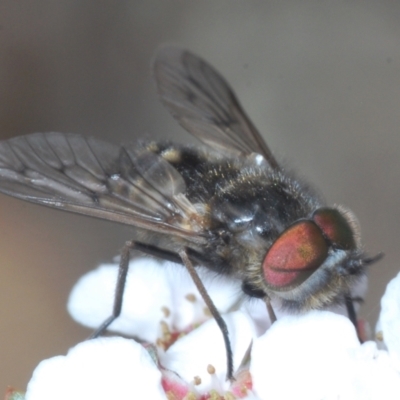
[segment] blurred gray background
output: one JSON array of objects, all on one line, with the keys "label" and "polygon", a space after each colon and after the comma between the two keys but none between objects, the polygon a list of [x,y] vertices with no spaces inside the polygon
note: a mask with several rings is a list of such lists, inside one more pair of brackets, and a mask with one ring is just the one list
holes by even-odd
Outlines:
[{"label": "blurred gray background", "polygon": [[[400,3],[392,1],[208,1],[131,1],[1,0],[0,5],[0,134],[2,138],[40,131],[57,131],[89,134],[115,142],[129,142],[141,137],[174,137],[182,141],[191,141],[159,104],[148,68],[155,48],[165,42],[178,43],[200,54],[218,68],[232,84],[251,118],[263,133],[274,153],[320,189],[329,203],[343,204],[355,211],[361,223],[365,245],[371,255],[384,250],[386,258],[370,270],[370,291],[362,315],[374,324],[379,311],[379,300],[387,283],[400,269],[399,153],[400,149]],[[0,394],[8,384],[24,389],[34,367],[42,359],[66,352],[68,348],[88,335],[89,331],[76,325],[66,313],[65,306],[69,291],[77,278],[103,261],[110,261],[130,235],[130,228],[43,208],[0,195]]]}]

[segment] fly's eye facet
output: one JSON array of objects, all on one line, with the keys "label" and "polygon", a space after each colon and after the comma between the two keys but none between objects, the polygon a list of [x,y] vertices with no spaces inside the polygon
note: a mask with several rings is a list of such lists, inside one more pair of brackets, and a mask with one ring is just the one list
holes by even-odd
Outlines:
[{"label": "fly's eye facet", "polygon": [[321,208],[314,213],[313,218],[314,221],[319,227],[328,240],[336,247],[345,250],[356,249],[356,244],[353,232],[346,218],[341,214],[339,210],[332,208]]},{"label": "fly's eye facet", "polygon": [[312,221],[302,220],[291,226],[281,234],[268,251],[263,262],[263,271],[265,280],[268,285],[277,288],[282,288],[305,281],[324,261],[328,254],[328,245],[319,227]]}]

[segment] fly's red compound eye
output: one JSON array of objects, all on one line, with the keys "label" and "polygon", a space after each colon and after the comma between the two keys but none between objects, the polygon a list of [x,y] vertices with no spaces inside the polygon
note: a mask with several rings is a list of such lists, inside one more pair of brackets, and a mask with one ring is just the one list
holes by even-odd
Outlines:
[{"label": "fly's red compound eye", "polygon": [[277,288],[283,288],[287,286],[300,283],[307,279],[324,261],[328,254],[328,245],[319,228],[313,221],[304,220],[296,223],[283,232],[270,248],[263,262],[263,267],[264,277],[268,285]]},{"label": "fly's red compound eye", "polygon": [[323,232],[332,244],[341,249],[348,250],[356,248],[356,245],[353,232],[345,217],[341,214],[339,210],[331,208],[322,208],[314,212],[313,219]]}]

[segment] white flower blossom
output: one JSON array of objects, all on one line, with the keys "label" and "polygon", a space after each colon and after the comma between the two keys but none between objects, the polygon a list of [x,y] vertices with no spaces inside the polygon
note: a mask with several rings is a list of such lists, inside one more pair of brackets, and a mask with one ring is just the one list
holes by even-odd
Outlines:
[{"label": "white flower blossom", "polygon": [[[164,322],[174,330],[183,331],[194,325],[205,321],[210,317],[206,306],[189,275],[182,266],[169,262],[160,262],[147,258],[140,258],[131,263],[127,279],[121,316],[113,322],[109,329],[116,332],[134,336],[153,343],[158,339],[160,332],[160,321]],[[88,273],[80,279],[72,290],[68,303],[68,309],[72,317],[78,322],[93,329],[98,328],[111,314],[118,271],[118,266],[114,264],[104,264],[95,270]],[[228,311],[238,300],[240,292],[240,287],[230,280],[223,277],[212,275],[206,270],[200,269],[199,273],[206,287],[216,306],[222,313]]]},{"label": "white flower blossom", "polygon": [[[222,334],[214,320],[209,320],[188,335],[177,341],[160,357],[161,365],[166,368],[177,373],[181,378],[190,383],[195,376],[200,378],[201,382],[196,389],[199,393],[205,393],[213,389],[217,389],[223,392],[229,389],[230,384],[226,379],[227,370],[226,353]],[[223,315],[227,325],[233,354],[233,363],[236,371],[240,365],[250,347],[252,342],[256,337],[256,332],[254,324],[249,316],[240,311]],[[212,365],[215,370],[215,374],[211,374],[207,372],[207,366]]]},{"label": "white flower blossom", "polygon": [[37,366],[29,383],[26,394],[26,400],[84,400],[91,399],[102,400],[131,398],[136,399],[167,400],[161,384],[161,373],[147,351],[135,341],[116,337],[110,338],[101,338],[90,340],[80,343],[70,350],[66,356],[58,356],[43,361]]},{"label": "white flower blossom", "polygon": [[[257,300],[243,301],[239,283],[222,277],[214,277],[207,271],[198,269],[212,299],[227,324],[233,353],[235,381],[226,381],[227,361],[224,341],[220,331],[187,273],[181,266],[142,258],[131,263],[124,299],[122,314],[111,326],[111,330],[140,338],[147,343],[140,344],[131,339],[115,338],[102,338],[80,343],[65,356],[54,357],[39,364],[28,387],[26,400],[68,399],[81,400],[92,398],[97,400],[122,399],[154,399],[195,400],[220,399],[277,400],[283,399],[326,400],[388,400],[400,398],[399,342],[400,300],[400,275],[389,285],[382,302],[382,311],[379,325],[387,350],[379,350],[374,341],[360,344],[353,326],[347,318],[339,315],[344,313],[343,307],[332,308],[336,313],[328,311],[314,311],[299,315],[287,315],[275,304],[278,321],[271,326],[264,302]],[[96,328],[111,314],[118,265],[110,264],[103,266],[81,278],[71,294],[68,307],[74,318],[86,326]]]},{"label": "white flower blossom", "polygon": [[381,300],[381,311],[376,330],[378,338],[383,342],[384,348],[388,349],[391,358],[398,372],[400,373],[400,272],[395,278],[391,280],[387,286],[385,293]]},{"label": "white flower blossom", "polygon": [[386,352],[377,349],[376,343],[370,341],[360,344],[354,327],[347,318],[327,311],[312,311],[302,316],[286,316],[277,321],[265,334],[254,342],[251,358],[250,370],[255,392],[260,398],[279,400],[283,399],[310,400],[330,399],[352,400],[383,399],[387,400],[400,398],[400,377],[392,367]]}]

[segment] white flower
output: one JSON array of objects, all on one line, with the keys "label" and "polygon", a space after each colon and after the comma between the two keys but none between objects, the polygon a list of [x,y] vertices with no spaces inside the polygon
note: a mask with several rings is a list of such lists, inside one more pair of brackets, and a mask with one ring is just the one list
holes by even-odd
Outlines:
[{"label": "white flower", "polygon": [[397,370],[400,374],[400,272],[395,278],[391,280],[387,286],[385,293],[381,300],[381,311],[376,329],[378,338],[383,341],[384,347],[388,349],[391,358]]},{"label": "white flower", "polygon": [[[131,262],[128,274],[124,296],[121,316],[113,322],[109,329],[113,331],[137,337],[155,344],[160,335],[160,322],[162,321],[174,331],[184,331],[199,323],[207,320],[210,316],[202,299],[189,275],[182,266],[169,262],[158,262],[149,258],[139,258]],[[83,276],[74,287],[69,298],[68,309],[73,318],[78,322],[93,329],[98,328],[111,314],[118,271],[117,264],[105,264]],[[238,300],[240,293],[240,289],[237,284],[226,278],[210,274],[207,270],[200,269],[199,273],[218,310],[223,313],[229,310]]]},{"label": "white flower", "polygon": [[[229,390],[230,382],[226,381],[227,368],[226,357],[226,353],[222,334],[214,320],[209,320],[198,328],[174,343],[160,358],[161,365],[165,368],[175,372],[186,382],[192,382],[194,377],[199,377],[201,382],[196,386],[196,390],[200,393],[205,393],[213,389],[219,390],[221,392]],[[255,325],[249,317],[240,311],[223,315],[227,325],[233,354],[233,359],[234,369],[237,370],[241,364],[252,342],[256,337]],[[215,369],[215,373],[210,374],[207,367],[210,365]]]},{"label": "white flower", "polygon": [[[167,262],[159,262],[145,258],[131,263],[124,299],[122,314],[111,326],[112,330],[140,338],[150,344],[143,346],[132,340],[119,338],[99,339],[79,344],[64,357],[55,357],[39,365],[28,387],[27,400],[68,399],[81,400],[92,399],[172,399],[177,400],[198,399],[205,400],[213,398],[260,400],[296,399],[387,400],[400,398],[400,373],[393,366],[400,354],[398,334],[393,334],[393,329],[398,329],[400,317],[399,296],[400,278],[389,285],[382,304],[381,325],[389,352],[377,349],[375,342],[359,343],[354,327],[347,318],[327,311],[316,311],[297,316],[287,315],[275,304],[278,321],[271,327],[264,302],[258,300],[244,301],[239,282],[215,276],[205,270],[199,269],[199,274],[216,306],[227,325],[233,354],[235,382],[226,381],[227,369],[226,351],[221,331],[206,309],[204,302],[183,267]],[[105,265],[86,275],[79,281],[71,294],[68,307],[74,318],[89,327],[96,328],[111,314],[118,265]],[[343,313],[343,307],[336,308],[334,312]]]},{"label": "white flower", "polygon": [[[122,314],[110,327],[111,330],[134,336],[158,346],[157,353],[164,376],[164,386],[174,391],[175,396],[177,392],[199,396],[216,390],[222,393],[234,389],[247,378],[243,373],[237,383],[232,384],[226,380],[227,372],[227,359],[222,333],[213,319],[190,277],[183,267],[169,262],[157,262],[145,257],[131,262],[124,295]],[[243,311],[227,312],[242,305],[242,295],[238,283],[220,276],[213,275],[204,269],[199,269],[199,273],[217,309],[222,313],[228,328],[234,359],[234,367],[238,368],[249,349],[253,339],[264,332],[269,323],[265,306],[259,307],[260,301],[254,301],[243,307]],[[103,265],[82,277],[75,286],[70,296],[68,308],[74,319],[91,328],[97,328],[111,313],[118,269],[116,264]],[[257,316],[257,321],[250,317],[250,313]],[[175,339],[184,332],[183,338]],[[208,367],[216,371],[211,374]]]},{"label": "white flower", "polygon": [[250,372],[253,380],[254,390],[260,398],[278,400],[282,399],[311,400],[329,399],[354,400],[400,399],[400,377],[393,368],[386,352],[379,350],[374,342],[359,343],[354,327],[347,318],[327,311],[313,311],[301,316],[286,316],[277,321],[263,336],[255,340],[252,351]]},{"label": "white flower", "polygon": [[91,399],[102,400],[131,398],[136,399],[166,400],[166,396],[161,384],[161,373],[147,351],[139,344],[132,340],[114,337],[90,340],[80,343],[70,350],[66,356],[57,356],[41,362],[35,370],[27,388],[26,400],[86,400]]}]

